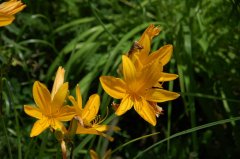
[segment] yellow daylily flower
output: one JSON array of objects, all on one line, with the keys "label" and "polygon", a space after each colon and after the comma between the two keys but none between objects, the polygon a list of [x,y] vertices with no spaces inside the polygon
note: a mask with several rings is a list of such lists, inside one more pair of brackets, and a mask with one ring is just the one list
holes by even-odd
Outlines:
[{"label": "yellow daylily flower", "polygon": [[107,138],[111,141],[113,140],[113,138],[103,133],[104,132],[106,132],[107,130],[114,129],[112,130],[117,131],[120,129],[116,126],[112,127],[108,125],[100,125],[100,123],[104,121],[103,120],[101,121],[99,116],[97,116],[98,110],[99,112],[100,102],[100,98],[98,94],[95,94],[91,95],[84,108],[82,106],[82,99],[79,86],[77,84],[76,91],[76,101],[75,98],[73,96],[69,96],[69,100],[71,101],[74,106],[76,113],[75,119],[79,120],[78,125],[76,132],[76,134],[92,134],[99,135],[103,136]]},{"label": "yellow daylily flower", "polygon": [[112,151],[110,150],[112,149],[107,150],[103,157],[101,158],[95,151],[91,149],[90,151],[90,155],[91,159],[110,159]]},{"label": "yellow daylily flower", "polygon": [[75,110],[73,107],[67,106],[64,105],[65,100],[68,93],[68,83],[63,83],[64,81],[64,69],[61,67],[59,67],[56,76],[53,86],[52,92],[50,93],[46,86],[40,82],[38,81],[34,82],[33,89],[33,95],[36,106],[24,105],[24,109],[25,113],[32,117],[39,119],[34,123],[34,124],[30,134],[31,137],[37,136],[49,127],[55,130],[59,130],[65,133],[66,129],[63,124],[62,121],[69,121],[73,118],[75,114]]},{"label": "yellow daylily flower", "polygon": [[0,26],[5,26],[11,24],[14,19],[15,19],[14,15],[22,10],[27,6],[20,1],[16,0],[9,0],[9,1],[1,3],[0,6]]},{"label": "yellow daylily flower", "polygon": [[161,89],[153,87],[157,82],[160,78],[162,70],[162,64],[158,60],[152,61],[148,64],[144,66],[141,70],[137,70],[136,67],[130,59],[125,55],[122,56],[123,75],[123,79],[117,78],[110,76],[101,76],[100,81],[103,88],[108,94],[114,98],[118,99],[122,99],[120,104],[115,113],[115,114],[120,116],[130,109],[134,106],[134,108],[139,115],[145,120],[154,126],[156,125],[156,118],[161,112],[161,108],[156,106],[155,102],[163,102],[175,99],[179,96],[179,94]]},{"label": "yellow daylily flower", "polygon": [[[128,54],[129,58],[131,59],[136,67],[137,70],[141,70],[144,65],[146,65],[157,59],[161,62],[163,66],[167,64],[170,60],[172,55],[173,50],[173,46],[169,44],[163,46],[156,51],[150,53],[151,49],[151,43],[153,38],[159,34],[160,30],[157,26],[156,28],[152,23],[144,32],[138,41],[136,41],[130,50]],[[162,74],[160,77],[159,82],[170,81],[175,79],[179,76],[175,74],[166,73],[162,72]]]}]

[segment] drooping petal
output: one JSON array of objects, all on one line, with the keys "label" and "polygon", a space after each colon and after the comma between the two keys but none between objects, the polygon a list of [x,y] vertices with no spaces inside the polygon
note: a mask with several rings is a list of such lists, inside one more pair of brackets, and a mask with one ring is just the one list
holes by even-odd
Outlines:
[{"label": "drooping petal", "polygon": [[134,104],[134,108],[139,115],[145,120],[154,126],[156,125],[156,119],[155,112],[149,103],[145,100],[141,98],[140,98],[136,100],[135,100]]},{"label": "drooping petal", "polygon": [[53,86],[51,94],[51,99],[53,99],[53,98],[57,92],[60,87],[61,87],[64,82],[64,74],[65,72],[64,67],[63,69],[60,65],[57,71]]},{"label": "drooping petal", "polygon": [[50,93],[45,85],[39,82],[39,81],[35,81],[37,82],[34,82],[33,89],[33,93],[34,101],[35,101],[37,105],[40,109],[43,114],[45,114],[45,115],[50,113],[50,109],[51,97]]},{"label": "drooping petal", "polygon": [[177,93],[169,91],[162,89],[149,89],[148,91],[147,89],[145,96],[144,96],[147,101],[158,102],[163,102],[173,100],[179,97],[180,95]]},{"label": "drooping petal", "polygon": [[155,59],[158,58],[160,62],[161,62],[163,66],[167,64],[170,60],[172,55],[173,50],[173,46],[169,44],[170,45],[165,45],[161,47],[161,48],[154,52],[149,56],[149,60]]},{"label": "drooping petal", "polygon": [[122,99],[125,96],[126,92],[126,84],[122,79],[109,76],[101,76],[100,79],[101,84],[103,88],[106,92],[108,94],[114,98],[118,99]]},{"label": "drooping petal", "polygon": [[54,113],[58,111],[59,111],[59,110],[63,105],[65,100],[68,93],[68,84],[67,82],[63,84],[62,84],[58,90],[57,91],[53,98],[51,107],[52,109],[52,113]]},{"label": "drooping petal", "polygon": [[0,13],[0,27],[3,26],[5,26],[11,24],[14,19],[15,19],[14,16],[10,15],[5,15]]},{"label": "drooping petal", "polygon": [[37,136],[38,135],[43,132],[43,131],[49,127],[49,123],[47,119],[48,118],[42,118],[44,119],[37,120],[34,124],[31,131],[30,136],[31,137]]},{"label": "drooping petal", "polygon": [[72,120],[72,119],[76,114],[75,108],[71,106],[65,106],[61,107],[57,115],[56,116],[56,120],[63,121],[68,121]]},{"label": "drooping petal", "polygon": [[156,60],[148,64],[143,67],[138,73],[138,79],[137,83],[138,89],[137,87],[136,91],[144,91],[149,88],[153,87],[158,81],[161,75],[162,69],[162,65]]},{"label": "drooping petal", "polygon": [[94,134],[99,135],[99,132],[95,129],[91,127],[90,128],[86,128],[82,127],[79,123],[76,131],[76,134]]},{"label": "drooping petal", "polygon": [[128,95],[126,95],[122,100],[120,104],[115,113],[115,114],[119,116],[123,114],[127,111],[132,108],[133,104],[134,104],[130,96]]},{"label": "drooping petal", "polygon": [[93,134],[102,136],[106,138],[111,141],[113,141],[113,138],[110,136],[109,136],[106,134],[96,130],[96,129],[91,127],[89,128],[85,128],[81,126],[80,125],[79,123],[77,130],[76,129],[76,134]]},{"label": "drooping petal", "polygon": [[178,79],[178,75],[176,74],[166,73],[162,72],[161,75],[160,80],[159,78],[159,82],[171,81],[176,79],[177,77]]},{"label": "drooping petal", "polygon": [[39,108],[33,106],[25,105],[24,104],[24,109],[25,113],[32,117],[39,119],[42,119],[43,117],[43,115]]},{"label": "drooping petal", "polygon": [[106,125],[100,125],[96,124],[96,126],[94,123],[93,128],[100,132],[105,132],[109,130],[118,131],[120,131],[120,128],[116,126]]},{"label": "drooping petal", "polygon": [[96,116],[99,110],[100,102],[100,98],[98,94],[94,94],[90,96],[89,99],[86,104],[84,108],[83,109],[82,114],[82,118],[86,120],[87,122],[91,122]]},{"label": "drooping petal", "polygon": [[134,85],[135,82],[136,84],[136,69],[134,65],[130,59],[125,55],[123,55],[122,58],[123,68],[123,72],[124,80],[128,86],[130,85]]}]

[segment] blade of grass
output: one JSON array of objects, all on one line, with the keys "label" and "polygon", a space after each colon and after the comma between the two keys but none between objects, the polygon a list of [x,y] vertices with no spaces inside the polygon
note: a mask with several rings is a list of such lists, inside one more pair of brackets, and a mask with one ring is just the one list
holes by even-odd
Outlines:
[{"label": "blade of grass", "polygon": [[14,100],[14,94],[13,94],[14,92],[8,80],[6,79],[4,79],[6,88],[9,98],[9,102],[11,106],[14,110],[15,123],[15,127],[17,136],[17,140],[18,152],[18,159],[22,159],[22,147],[21,140],[22,134],[20,130],[18,115],[18,112],[17,112]]},{"label": "blade of grass", "polygon": [[102,21],[98,15],[97,10],[97,8],[93,6],[93,4],[89,1],[88,1],[90,4],[91,9],[93,13],[97,20],[103,28],[110,36],[111,38],[117,42],[119,42],[119,40],[108,30],[106,26]]},{"label": "blade of grass", "polygon": [[93,17],[85,17],[87,18],[83,18],[72,21],[63,25],[59,27],[54,30],[53,34],[55,34],[59,32],[62,32],[71,27],[78,26],[81,24],[84,24],[95,21],[95,18]]},{"label": "blade of grass", "polygon": [[[167,128],[167,135],[166,133],[167,138],[170,137],[171,133],[171,127],[172,119],[171,121],[172,107],[172,102],[168,102],[168,110],[167,114],[168,112],[168,116],[167,119],[168,117]],[[172,59],[170,63],[170,68],[169,72],[172,73],[173,73],[173,71],[174,63],[175,63]],[[173,88],[174,84],[172,80],[170,83],[169,81],[169,85],[168,89],[169,91],[173,91]],[[169,155],[170,151],[170,140],[168,140],[167,143],[167,152]]]},{"label": "blade of grass", "polygon": [[157,132],[155,133],[154,133],[147,135],[142,136],[129,141],[126,143],[121,145],[112,151],[112,154],[126,146],[132,143],[142,139],[156,135],[160,133],[161,132]]},{"label": "blade of grass", "polygon": [[0,115],[0,116],[2,123],[2,127],[4,128],[2,128],[4,132],[4,134],[6,138],[7,143],[8,157],[11,159],[13,159],[12,154],[11,146],[9,140],[8,134],[4,119],[3,115]]},{"label": "blade of grass", "polygon": [[152,149],[160,144],[161,144],[171,139],[184,135],[188,134],[204,129],[218,125],[240,120],[240,117],[233,117],[233,118],[221,120],[209,123],[202,125],[189,129],[182,131],[178,133],[176,133],[167,138],[164,139],[156,143],[142,151],[137,154],[133,159],[139,158],[142,155],[148,151]]},{"label": "blade of grass", "polygon": [[[225,111],[228,113],[229,118],[233,117],[232,116],[230,108],[228,103],[227,100],[222,100]],[[223,90],[221,89],[220,88],[221,97],[225,99],[226,99],[226,96]],[[235,126],[236,125],[234,121],[230,123],[233,125],[231,126]]]},{"label": "blade of grass", "polygon": [[229,102],[240,103],[240,100],[233,99],[227,98],[219,97],[212,95],[208,95],[200,93],[196,93],[184,92],[180,92],[181,96],[192,96],[202,98],[204,98],[216,100],[224,100]]}]

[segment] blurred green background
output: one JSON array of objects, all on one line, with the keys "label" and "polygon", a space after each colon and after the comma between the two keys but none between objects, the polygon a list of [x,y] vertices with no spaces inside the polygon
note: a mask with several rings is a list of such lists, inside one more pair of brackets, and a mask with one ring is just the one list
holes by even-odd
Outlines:
[{"label": "blurred green background", "polygon": [[[57,66],[63,66],[66,70],[66,79],[70,84],[70,90],[74,90],[75,85],[79,82],[84,101],[85,102],[92,93],[100,93],[102,102],[100,112],[104,115],[107,107],[111,108],[109,117],[123,130],[114,134],[115,142],[109,143],[106,139],[89,135],[75,136],[73,158],[89,158],[88,150],[92,148],[102,154],[109,148],[114,149],[135,138],[156,132],[160,132],[159,134],[131,143],[114,152],[111,158],[147,158],[172,159],[237,159],[240,155],[240,124],[239,120],[240,112],[240,0],[134,0],[130,1],[124,0],[56,0],[51,1],[35,0],[22,0],[28,6],[17,16],[13,24],[0,28],[0,61],[3,91],[1,104],[2,112],[0,128],[0,158],[50,158],[61,158],[61,154],[59,144],[49,130],[34,138],[29,137],[30,131],[35,119],[28,116],[23,112],[23,104],[33,104],[32,91],[32,86],[35,79],[47,84],[50,90]],[[165,66],[164,71],[178,74],[179,78],[173,82],[164,82],[164,88],[180,93],[181,97],[174,101],[159,104],[164,108],[164,114],[158,118],[157,126],[153,127],[142,119],[132,110],[118,118],[113,116],[114,111],[111,107],[112,99],[104,93],[99,82],[100,75],[108,75],[117,76],[117,69],[121,59],[121,55],[129,50],[134,41],[138,39],[150,23],[161,27],[161,33],[153,40],[152,51],[166,44],[173,44],[174,50],[171,62]],[[154,145],[144,152],[150,145]],[[183,132],[187,129],[191,132]]]}]

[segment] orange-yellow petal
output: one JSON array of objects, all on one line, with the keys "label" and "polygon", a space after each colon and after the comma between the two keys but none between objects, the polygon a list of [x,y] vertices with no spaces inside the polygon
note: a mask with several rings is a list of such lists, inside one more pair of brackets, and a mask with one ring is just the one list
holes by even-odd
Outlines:
[{"label": "orange-yellow petal", "polygon": [[123,71],[124,81],[125,81],[127,85],[134,85],[132,84],[136,83],[136,69],[134,65],[130,59],[125,55],[122,56]]},{"label": "orange-yellow petal", "polygon": [[51,102],[51,97],[50,93],[45,85],[39,82],[40,81],[35,81],[37,82],[34,82],[33,89],[33,93],[34,101],[35,101],[37,105],[40,109],[43,114],[48,114],[50,113],[51,105],[50,106]]},{"label": "orange-yellow petal", "polygon": [[65,100],[68,93],[68,84],[67,82],[63,84],[62,84],[58,90],[57,91],[53,98],[52,105],[52,113],[54,113],[58,111],[59,111],[59,110],[63,105]]},{"label": "orange-yellow petal", "polygon": [[10,0],[6,2],[0,4],[0,12],[4,13],[8,15],[12,15],[16,14],[16,13],[21,11],[22,9],[26,7],[26,5],[25,5],[20,1],[12,0]]},{"label": "orange-yellow petal", "polygon": [[127,111],[132,108],[133,104],[134,104],[130,96],[128,95],[126,95],[122,100],[120,104],[115,113],[115,114],[119,116],[123,114]]},{"label": "orange-yellow petal", "polygon": [[147,89],[145,96],[144,96],[147,101],[158,102],[163,102],[173,100],[179,97],[180,95],[177,93],[169,91],[162,89],[149,89],[148,91]]},{"label": "orange-yellow petal", "polygon": [[80,110],[82,110],[82,98],[80,88],[78,84],[76,87],[76,97],[78,105]]},{"label": "orange-yellow petal", "polygon": [[63,121],[68,121],[72,120],[72,119],[76,114],[75,108],[71,106],[65,106],[61,107],[57,115],[56,116],[56,120]]},{"label": "orange-yellow petal", "polygon": [[177,74],[166,73],[162,72],[161,75],[160,80],[159,78],[159,82],[170,81],[174,80],[179,77],[178,76]]},{"label": "orange-yellow petal", "polygon": [[1,13],[0,14],[0,26],[5,26],[11,24],[14,19],[15,19],[14,16],[10,15],[5,15]]},{"label": "orange-yellow petal", "polygon": [[67,131],[65,127],[62,122],[58,120],[56,118],[49,120],[50,124],[50,125],[54,130],[58,130],[62,132],[62,133],[66,133]]},{"label": "orange-yellow petal", "polygon": [[94,124],[92,127],[98,131],[101,132],[105,132],[109,130],[118,131],[120,131],[120,128],[116,126],[106,125],[102,125]]},{"label": "orange-yellow petal", "polygon": [[163,66],[167,64],[170,60],[172,55],[173,50],[173,46],[169,44],[170,45],[165,45],[161,47],[161,48],[154,52],[149,56],[149,60],[155,59],[158,58],[160,62],[161,62]]},{"label": "orange-yellow petal", "polygon": [[14,19],[15,19],[14,14],[15,14],[20,11],[27,6],[25,5],[19,1],[11,0],[0,4],[0,26],[5,26],[11,24]]},{"label": "orange-yellow petal", "polygon": [[93,94],[95,95],[91,95],[84,108],[83,109],[82,114],[82,118],[88,122],[90,123],[96,116],[99,110],[100,102],[100,98],[98,94]]},{"label": "orange-yellow petal", "polygon": [[101,84],[103,88],[106,92],[108,94],[114,98],[118,99],[122,99],[125,96],[126,92],[126,84],[122,79],[109,76],[101,76],[100,79]]},{"label": "orange-yellow petal", "polygon": [[39,108],[33,106],[25,105],[24,104],[24,109],[25,113],[32,117],[39,119],[42,119],[43,117],[43,115]]},{"label": "orange-yellow petal", "polygon": [[70,96],[68,97],[71,102],[72,103],[74,108],[75,108],[76,115],[80,116],[81,118],[82,116],[82,109],[79,108],[82,107],[82,103],[80,106],[73,96]]},{"label": "orange-yellow petal", "polygon": [[141,59],[144,59],[148,57],[146,56],[148,56],[151,49],[151,40],[149,36],[145,34],[143,34],[141,39],[139,40],[139,44],[144,48],[140,50],[139,51],[139,55]]},{"label": "orange-yellow petal", "polygon": [[153,87],[158,81],[161,75],[162,69],[162,65],[156,60],[146,65],[138,72],[137,81],[137,91],[144,91],[149,88]]},{"label": "orange-yellow petal", "polygon": [[49,123],[47,119],[48,118],[42,118],[44,119],[37,120],[34,124],[31,131],[30,136],[31,137],[37,136],[38,135],[43,132],[43,131],[49,127]]},{"label": "orange-yellow petal", "polygon": [[149,26],[144,32],[138,42],[139,42],[140,45],[143,46],[143,49],[140,50],[140,55],[142,59],[146,58],[148,55],[150,51],[152,38],[158,35],[160,31],[161,30],[157,27],[156,27],[152,24],[149,25]]},{"label": "orange-yellow petal", "polygon": [[154,126],[156,125],[156,118],[154,109],[151,107],[147,101],[141,98],[140,98],[134,102],[134,108],[139,115],[145,120]]},{"label": "orange-yellow petal", "polygon": [[89,128],[82,127],[79,123],[76,131],[76,134],[92,134],[99,135],[99,132],[95,129],[91,127]]},{"label": "orange-yellow petal", "polygon": [[93,150],[91,148],[90,153],[90,155],[91,159],[99,159],[99,157],[97,153]]},{"label": "orange-yellow petal", "polygon": [[76,134],[91,134],[100,135],[106,138],[111,141],[113,141],[113,138],[110,136],[109,136],[106,134],[96,130],[96,129],[92,127],[90,128],[86,128],[82,127],[79,123],[77,130],[76,129]]},{"label": "orange-yellow petal", "polygon": [[19,2],[15,2],[17,3],[12,6],[11,5],[11,9],[10,7],[9,10],[7,14],[12,15],[13,15],[19,12],[25,8],[27,6],[22,3],[20,2],[22,1],[17,1]]},{"label": "orange-yellow petal", "polygon": [[64,67],[63,69],[60,65],[57,71],[53,86],[51,94],[51,98],[53,99],[53,98],[57,92],[64,82],[64,74],[65,72]]}]

